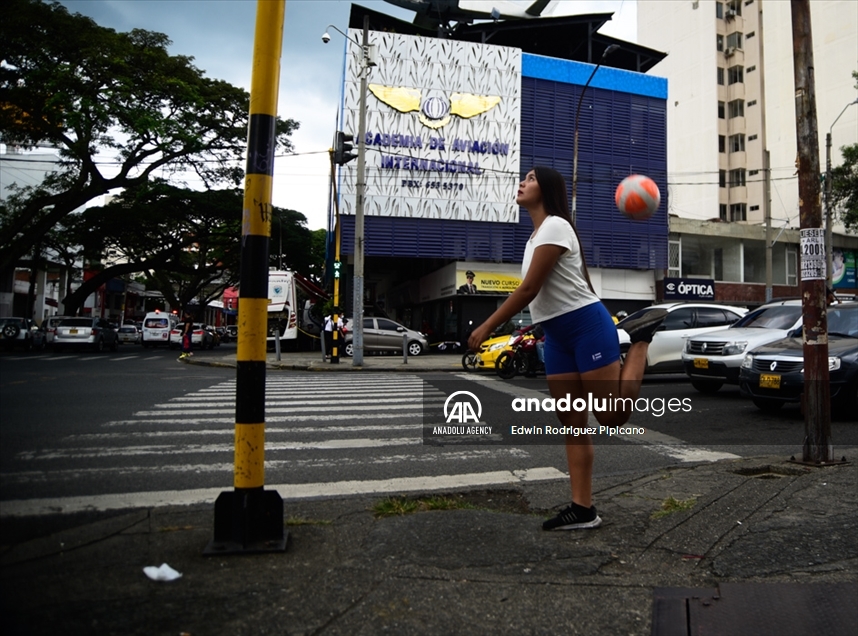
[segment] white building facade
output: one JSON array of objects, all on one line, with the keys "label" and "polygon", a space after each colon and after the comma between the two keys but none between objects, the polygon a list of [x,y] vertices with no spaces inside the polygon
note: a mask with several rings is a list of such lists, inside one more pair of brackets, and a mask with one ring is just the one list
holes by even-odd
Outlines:
[{"label": "white building facade", "polygon": [[[668,136],[669,214],[685,222],[671,225],[671,276],[714,279],[725,291],[737,285],[765,283],[765,239],[760,239],[769,201],[773,231],[773,285],[791,288],[776,290],[774,296],[795,295],[798,264],[796,234],[785,230],[800,227],[799,215],[792,37],[790,3],[782,0],[735,0],[728,2],[709,0],[638,0],[638,40],[643,45],[667,51],[669,55],[651,71],[668,78]],[[852,72],[858,69],[858,4],[850,0],[815,0],[810,2],[821,171],[825,169],[825,136],[832,130],[832,166],[842,162],[840,147],[858,142],[858,94]],[[851,258],[851,274],[834,286],[844,291],[854,290],[858,238],[844,234],[842,225],[835,223],[833,247]],[[737,297],[734,289],[721,300],[762,300],[757,289],[750,297],[746,289]],[[767,154],[771,183],[766,182]]]}]

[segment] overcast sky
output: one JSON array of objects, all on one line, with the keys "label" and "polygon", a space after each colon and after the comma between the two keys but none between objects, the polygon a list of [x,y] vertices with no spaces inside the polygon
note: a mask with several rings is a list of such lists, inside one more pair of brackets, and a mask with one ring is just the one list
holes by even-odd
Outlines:
[{"label": "overcast sky", "polygon": [[[351,2],[347,0],[287,0],[284,33],[278,115],[299,121],[302,127],[292,137],[297,155],[276,159],[273,198],[274,205],[299,211],[307,217],[309,229],[326,228],[329,173],[328,149],[335,130],[342,75],[344,44],[343,37],[331,30],[332,41],[325,46],[320,38],[330,23],[346,32]],[[122,32],[137,28],[164,33],[173,41],[169,52],[194,57],[196,66],[210,76],[250,90],[256,0],[61,0],[70,10],[93,18],[98,24]],[[554,7],[552,15],[614,12],[613,20],[600,31],[630,41],[636,41],[636,0],[563,0]],[[379,0],[362,0],[357,3],[411,22],[414,13]],[[525,8],[531,1],[518,2]],[[492,4],[485,2],[489,12]]]}]

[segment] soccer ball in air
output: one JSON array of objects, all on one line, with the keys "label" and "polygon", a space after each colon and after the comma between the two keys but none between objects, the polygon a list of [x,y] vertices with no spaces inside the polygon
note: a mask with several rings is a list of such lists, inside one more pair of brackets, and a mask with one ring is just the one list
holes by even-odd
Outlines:
[{"label": "soccer ball in air", "polygon": [[650,218],[658,208],[660,201],[660,192],[658,187],[652,179],[643,175],[630,175],[623,180],[616,189],[615,200],[617,207],[624,215],[633,220],[645,220]]}]

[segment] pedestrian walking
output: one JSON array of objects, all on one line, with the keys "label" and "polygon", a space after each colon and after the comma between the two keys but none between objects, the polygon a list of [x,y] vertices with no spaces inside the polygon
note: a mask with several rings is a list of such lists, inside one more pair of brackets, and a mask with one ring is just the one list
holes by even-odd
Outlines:
[{"label": "pedestrian walking", "polygon": [[192,315],[188,312],[185,312],[183,317],[182,330],[182,352],[179,357],[180,360],[186,359],[193,356],[192,347],[193,319]]},{"label": "pedestrian walking", "polygon": [[[643,376],[648,345],[667,312],[661,308],[645,312],[631,324],[627,321],[624,327],[633,342],[622,365],[616,328],[609,313],[593,290],[580,241],[569,212],[566,184],[561,174],[551,168],[537,167],[527,173],[517,192],[516,202],[529,212],[534,229],[526,245],[522,261],[522,283],[488,319],[473,331],[467,344],[475,351],[495,328],[509,320],[528,305],[534,322],[540,323],[545,331],[544,358],[550,395],[556,400],[570,396],[572,401],[592,395],[594,403],[617,405],[620,410],[594,410],[595,418],[604,426],[618,426],[628,421],[632,408],[624,398],[637,399]],[[571,504],[542,525],[544,530],[567,530],[599,527],[601,520],[592,501],[593,440],[590,435],[576,436],[566,435],[565,445],[572,492]],[[587,426],[588,411],[555,411],[563,426],[583,428]]]}]

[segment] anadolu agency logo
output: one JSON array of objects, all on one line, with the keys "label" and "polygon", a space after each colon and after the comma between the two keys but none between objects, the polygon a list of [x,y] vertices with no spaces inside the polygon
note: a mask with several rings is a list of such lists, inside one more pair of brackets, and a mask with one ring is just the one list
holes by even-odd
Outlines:
[{"label": "anadolu agency logo", "polygon": [[[472,392],[462,390],[455,392],[448,396],[444,404],[443,411],[445,419],[445,423],[449,424],[453,421],[459,424],[465,424],[469,422],[479,423],[482,412],[482,406],[480,401]],[[451,400],[458,395],[468,396],[471,400],[466,400],[462,397],[451,405]],[[473,409],[476,405],[476,411]]]}]

